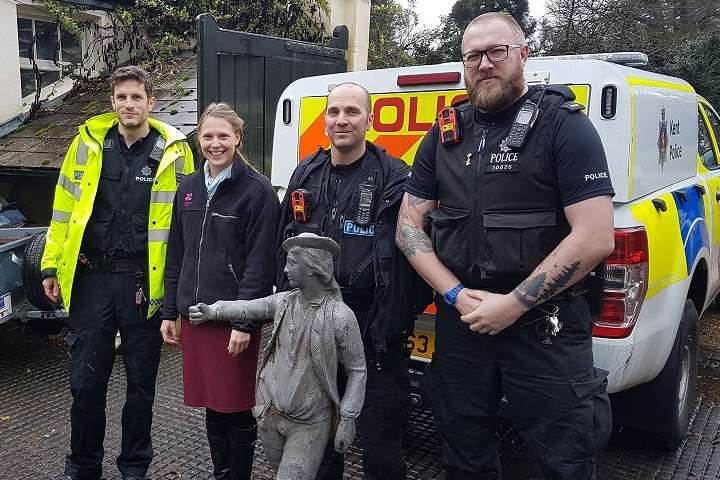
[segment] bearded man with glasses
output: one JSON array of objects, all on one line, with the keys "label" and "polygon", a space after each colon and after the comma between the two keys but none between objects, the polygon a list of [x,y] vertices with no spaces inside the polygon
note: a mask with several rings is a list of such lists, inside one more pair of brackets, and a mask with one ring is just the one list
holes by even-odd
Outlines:
[{"label": "bearded man with glasses", "polygon": [[448,480],[501,478],[496,427],[498,407],[504,394],[517,430],[538,459],[543,479],[595,479],[595,454],[609,439],[611,421],[606,374],[593,367],[591,310],[587,298],[599,295],[588,274],[613,250],[612,186],[600,137],[567,86],[528,86],[523,79],[528,50],[522,30],[510,14],[489,12],[474,19],[464,33],[462,43],[464,75],[469,101],[442,112],[443,128],[434,125],[418,148],[397,221],[396,242],[417,271],[436,290],[436,351],[425,375],[424,392],[434,414],[442,442],[442,452]]}]

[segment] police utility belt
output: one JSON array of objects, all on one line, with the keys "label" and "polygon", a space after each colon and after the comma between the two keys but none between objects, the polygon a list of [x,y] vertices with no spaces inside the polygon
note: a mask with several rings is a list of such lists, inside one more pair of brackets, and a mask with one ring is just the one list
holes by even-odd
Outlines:
[{"label": "police utility belt", "polygon": [[85,267],[90,270],[102,272],[115,273],[144,273],[147,268],[147,260],[144,258],[129,258],[125,259],[121,258],[116,258],[92,256],[87,256],[80,254],[78,261],[79,266]]}]

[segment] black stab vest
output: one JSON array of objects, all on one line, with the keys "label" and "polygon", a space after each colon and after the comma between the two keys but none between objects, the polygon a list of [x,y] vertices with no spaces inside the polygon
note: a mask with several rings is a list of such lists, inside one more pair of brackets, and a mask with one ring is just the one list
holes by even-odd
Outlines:
[{"label": "black stab vest", "polygon": [[552,159],[546,158],[548,130],[563,103],[574,99],[572,92],[564,86],[531,87],[527,99],[537,104],[544,87],[539,115],[520,150],[509,148],[504,144],[515,116],[510,114],[503,123],[490,124],[476,118],[477,110],[468,103],[458,106],[463,137],[459,143],[450,145],[436,144],[436,176],[438,184],[438,208],[431,213],[431,236],[434,248],[441,262],[451,270],[466,287],[505,293],[511,291],[530,274],[570,231],[561,202]]}]

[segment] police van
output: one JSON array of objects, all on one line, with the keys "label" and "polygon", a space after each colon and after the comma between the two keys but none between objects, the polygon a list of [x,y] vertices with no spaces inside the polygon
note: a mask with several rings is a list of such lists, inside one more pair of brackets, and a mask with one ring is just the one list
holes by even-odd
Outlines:
[{"label": "police van", "polygon": [[[602,138],[616,195],[614,199],[615,249],[608,259],[602,313],[593,320],[595,366],[609,371],[608,379],[616,424],[632,427],[650,433],[669,449],[677,447],[686,433],[695,398],[698,356],[699,317],[720,289],[720,115],[687,81],[632,68],[647,61],[646,55],[635,53],[530,58],[526,66],[526,80],[532,84],[565,84],[573,91]],[[286,88],[277,106],[271,180],[283,196],[293,170],[301,159],[330,143],[324,132],[323,114],[328,90],[345,81],[357,82],[371,91],[374,120],[368,139],[411,165],[419,144],[440,110],[465,97],[462,63],[445,64],[336,74],[299,79]],[[409,340],[416,365],[430,361],[434,348],[432,305],[418,321]],[[588,173],[589,177],[603,175],[607,172]]]}]

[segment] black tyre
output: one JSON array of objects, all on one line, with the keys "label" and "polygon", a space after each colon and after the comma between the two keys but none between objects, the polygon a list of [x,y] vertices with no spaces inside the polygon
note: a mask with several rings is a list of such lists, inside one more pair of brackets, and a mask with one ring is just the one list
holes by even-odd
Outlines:
[{"label": "black tyre", "polygon": [[681,320],[672,350],[662,370],[653,381],[618,394],[612,397],[614,412],[618,413],[618,421],[622,424],[651,434],[655,444],[662,449],[674,450],[679,447],[687,431],[696,400],[699,334],[698,324],[699,318],[693,301],[688,299],[685,303]]},{"label": "black tyre", "polygon": [[41,267],[40,267],[45,245],[46,234],[42,232],[33,235],[25,247],[22,268],[22,279],[25,291],[29,301],[36,307],[41,310],[54,310],[55,308],[47,298],[44,293],[42,284]]}]

